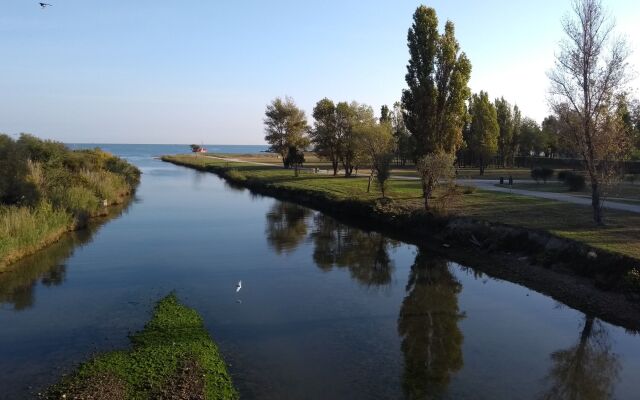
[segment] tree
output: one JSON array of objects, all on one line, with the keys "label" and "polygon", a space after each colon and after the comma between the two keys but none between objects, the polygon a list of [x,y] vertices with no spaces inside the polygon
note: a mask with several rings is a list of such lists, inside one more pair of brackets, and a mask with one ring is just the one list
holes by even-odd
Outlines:
[{"label": "tree", "polygon": [[521,156],[537,156],[545,150],[545,139],[541,129],[537,122],[530,118],[525,117],[522,121],[518,138],[518,146]]},{"label": "tree", "polygon": [[386,105],[382,105],[381,108],[381,115],[379,121],[381,123],[389,123],[390,121],[390,111],[388,106]]},{"label": "tree", "polygon": [[544,119],[541,126],[542,128],[542,134],[546,143],[547,150],[546,151],[547,156],[552,157],[556,156],[559,152],[563,151],[562,144],[560,138],[560,128],[561,126],[558,119],[555,115],[550,115]]},{"label": "tree", "polygon": [[435,185],[443,179],[450,180],[454,177],[455,172],[454,163],[455,156],[453,154],[442,152],[437,153],[432,153],[419,159],[416,165],[418,172],[422,182],[431,182]]},{"label": "tree", "polygon": [[629,52],[624,40],[613,35],[614,24],[607,16],[599,0],[573,0],[573,17],[567,15],[562,24],[566,37],[560,45],[560,50],[556,57],[555,67],[548,75],[551,82],[551,107],[557,112],[568,106],[577,116],[577,126],[572,130],[574,146],[581,157],[590,180],[593,215],[596,224],[603,225],[602,198],[602,187],[609,176],[615,163],[628,149],[628,141],[615,117],[616,96],[623,92],[628,79],[627,70]]},{"label": "tree", "polygon": [[509,154],[509,148],[513,138],[514,122],[510,104],[502,97],[499,99],[495,99],[494,104],[496,111],[499,128],[498,149],[499,162],[504,168],[510,163]]},{"label": "tree", "polygon": [[354,132],[354,128],[361,125],[370,125],[376,123],[373,110],[370,106],[364,104],[360,104],[354,101],[350,103],[342,102],[337,104],[336,108],[337,118],[337,123],[340,139],[340,159],[345,173],[345,177],[350,177],[359,160],[359,142],[358,135]]},{"label": "tree", "polygon": [[286,96],[285,99],[277,98],[272,101],[266,108],[264,123],[265,125],[265,139],[270,146],[269,150],[279,154],[282,158],[285,168],[288,168],[286,161],[288,151],[292,147],[299,149],[303,149],[309,144],[309,140],[305,135],[308,130],[307,120],[304,112],[295,105],[294,100]]},{"label": "tree", "polygon": [[484,170],[491,157],[495,156],[498,146],[498,140],[500,133],[500,127],[498,123],[496,109],[490,101],[487,93],[482,91],[478,94],[474,94],[471,99],[469,109],[471,120],[469,136],[470,141],[468,145],[470,149],[475,156],[479,164],[480,170],[480,175],[484,175]]},{"label": "tree", "polygon": [[317,102],[313,110],[314,125],[314,129],[310,131],[311,141],[314,146],[314,151],[322,158],[329,160],[332,166],[334,176],[337,175],[341,151],[341,135],[342,131],[338,129],[337,112],[336,105],[330,100],[325,98]]},{"label": "tree", "polygon": [[511,165],[515,165],[515,158],[519,151],[519,144],[520,136],[522,128],[522,115],[520,110],[518,106],[514,104],[513,111],[513,133],[511,141],[509,145],[509,154]]},{"label": "tree", "polygon": [[[413,16],[413,23],[408,33],[408,45],[410,57],[405,78],[408,86],[403,92],[402,97],[405,124],[415,141],[415,159],[442,152],[454,154],[461,144],[465,112],[465,102],[470,94],[468,86],[471,70],[471,65],[465,54],[460,52],[460,47],[455,37],[455,30],[452,22],[447,21],[442,36],[438,31],[438,21],[435,10],[421,5],[416,10]],[[429,209],[429,199],[436,183],[432,181],[422,181],[425,208]]]},{"label": "tree", "polygon": [[402,106],[400,102],[395,102],[390,113],[390,120],[392,131],[395,141],[395,155],[400,165],[405,166],[407,161],[414,158],[415,153],[414,149],[415,147],[411,136],[408,131],[404,122]]},{"label": "tree", "polygon": [[359,143],[359,151],[361,158],[367,162],[371,167],[371,174],[369,183],[374,176],[384,198],[385,196],[386,183],[390,175],[391,164],[393,157],[393,147],[394,143],[391,131],[391,127],[389,123],[382,123],[378,124],[363,124],[355,127],[355,134],[357,135]]},{"label": "tree", "polygon": [[294,173],[296,177],[299,175],[299,170],[302,166],[305,161],[304,152],[300,149],[295,146],[290,146],[284,161],[285,168],[294,168]]}]

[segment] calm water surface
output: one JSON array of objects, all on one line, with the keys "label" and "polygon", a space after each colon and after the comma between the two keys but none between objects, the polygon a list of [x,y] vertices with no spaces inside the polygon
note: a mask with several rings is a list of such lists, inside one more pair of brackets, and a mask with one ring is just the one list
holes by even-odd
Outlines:
[{"label": "calm water surface", "polygon": [[[199,311],[229,364],[232,376],[244,399],[608,399],[640,399],[640,337],[559,304],[551,299],[509,282],[499,281],[418,248],[339,223],[318,212],[232,188],[214,176],[166,164],[152,158],[170,147],[106,145],[107,149],[133,161],[145,172],[135,201],[105,225],[71,235],[50,248],[0,274],[0,399],[29,398],[95,352],[128,346],[127,333],[142,328],[155,301],[175,289],[182,300]],[[243,280],[243,289],[236,295],[235,282]]]}]

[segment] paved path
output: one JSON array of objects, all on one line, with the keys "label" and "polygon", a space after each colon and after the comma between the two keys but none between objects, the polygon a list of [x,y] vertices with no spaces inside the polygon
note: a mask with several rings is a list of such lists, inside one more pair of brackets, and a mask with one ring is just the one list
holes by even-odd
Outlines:
[{"label": "paved path", "polygon": [[[456,182],[462,185],[472,186],[483,190],[510,193],[531,197],[541,198],[587,206],[591,207],[591,198],[562,193],[547,192],[521,189],[510,189],[508,185],[499,186],[496,181],[492,180],[470,179],[457,179]],[[604,201],[603,208],[624,211],[636,213],[640,213],[640,205],[629,204],[620,202]],[[223,160],[231,162],[240,162],[258,165],[274,166],[274,163],[264,163],[240,160],[240,159],[218,157],[214,156],[207,156],[209,157]],[[418,177],[404,176],[392,176],[391,179],[404,180],[418,180]],[[529,183],[534,181],[526,180],[514,180],[514,183]]]},{"label": "paved path", "polygon": [[[457,183],[464,185],[473,186],[483,190],[511,193],[525,196],[541,198],[572,203],[582,205],[591,206],[591,198],[562,193],[547,192],[521,189],[510,189],[508,185],[496,185],[496,181],[490,180],[457,179]],[[636,213],[640,213],[640,205],[636,205],[618,202],[605,201],[602,207],[609,209],[625,211]],[[530,181],[522,181],[514,180],[514,183],[526,183]]]}]

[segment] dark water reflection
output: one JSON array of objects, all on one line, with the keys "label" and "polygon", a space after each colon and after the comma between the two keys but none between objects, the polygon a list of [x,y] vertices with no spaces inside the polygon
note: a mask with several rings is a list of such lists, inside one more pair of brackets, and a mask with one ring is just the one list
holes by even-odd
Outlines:
[{"label": "dark water reflection", "polygon": [[607,329],[602,323],[591,316],[585,315],[583,326],[576,344],[566,349],[559,350],[551,354],[552,367],[548,376],[549,388],[542,398],[546,400],[559,399],[563,400],[580,399],[608,399],[613,397],[614,387],[619,377],[621,366],[618,355],[613,352],[611,340]]},{"label": "dark water reflection", "polygon": [[[156,299],[175,289],[182,300],[199,311],[227,361],[242,399],[635,399],[640,391],[640,338],[515,284],[488,278],[480,272],[380,234],[345,225],[321,213],[232,188],[211,174],[204,174],[152,160],[144,147],[114,147],[145,171],[136,202],[125,215],[95,230],[78,232],[0,277],[0,399],[26,399],[93,353],[127,346],[127,334],[142,327]],[[235,283],[241,279],[244,288],[236,295]]]},{"label": "dark water reflection", "polygon": [[406,289],[407,294],[402,303],[398,320],[398,331],[402,339],[402,350],[404,358],[403,388],[407,398],[414,399],[425,399],[437,397],[445,393],[453,375],[464,366],[462,349],[463,335],[458,323],[465,317],[459,307],[458,298],[462,285],[450,270],[450,265],[446,260],[436,257],[432,257],[420,250],[412,266]]}]

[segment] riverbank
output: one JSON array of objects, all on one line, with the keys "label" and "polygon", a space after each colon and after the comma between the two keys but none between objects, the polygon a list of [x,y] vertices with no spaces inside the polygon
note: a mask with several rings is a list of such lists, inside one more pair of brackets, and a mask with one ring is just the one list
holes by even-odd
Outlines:
[{"label": "riverbank", "polygon": [[52,244],[68,232],[86,227],[89,220],[107,216],[110,206],[123,204],[133,193],[139,182],[140,172],[137,168],[124,160],[98,149],[72,150],[61,143],[42,140],[24,133],[17,141],[0,134],[0,269],[5,267]]},{"label": "riverbank", "polygon": [[[445,213],[427,213],[422,210],[418,182],[395,181],[390,184],[390,199],[379,199],[379,193],[366,193],[367,179],[345,179],[303,173],[296,179],[292,172],[280,168],[228,162],[207,157],[167,156],[164,161],[218,174],[232,184],[248,188],[257,193],[295,202],[397,237],[405,241],[433,248],[459,262],[478,267],[490,275],[524,285],[605,320],[636,330],[640,329],[640,284],[637,274],[638,258],[634,256],[638,241],[633,226],[600,231],[595,228],[581,228],[589,220],[584,211],[572,205],[499,193],[460,190],[456,196],[443,198],[448,202],[449,211]],[[632,225],[635,217],[621,213],[610,213]],[[615,250],[623,247],[626,240],[626,254]]]},{"label": "riverbank", "polygon": [[225,399],[238,399],[238,394],[232,383],[226,365],[197,312],[180,304],[174,293],[157,302],[151,319],[145,326],[143,330],[130,337],[133,348],[128,351],[115,351],[100,355],[81,365],[73,375],[66,377],[43,396],[48,399],[70,398],[75,399],[95,398],[98,393],[100,399]]}]

